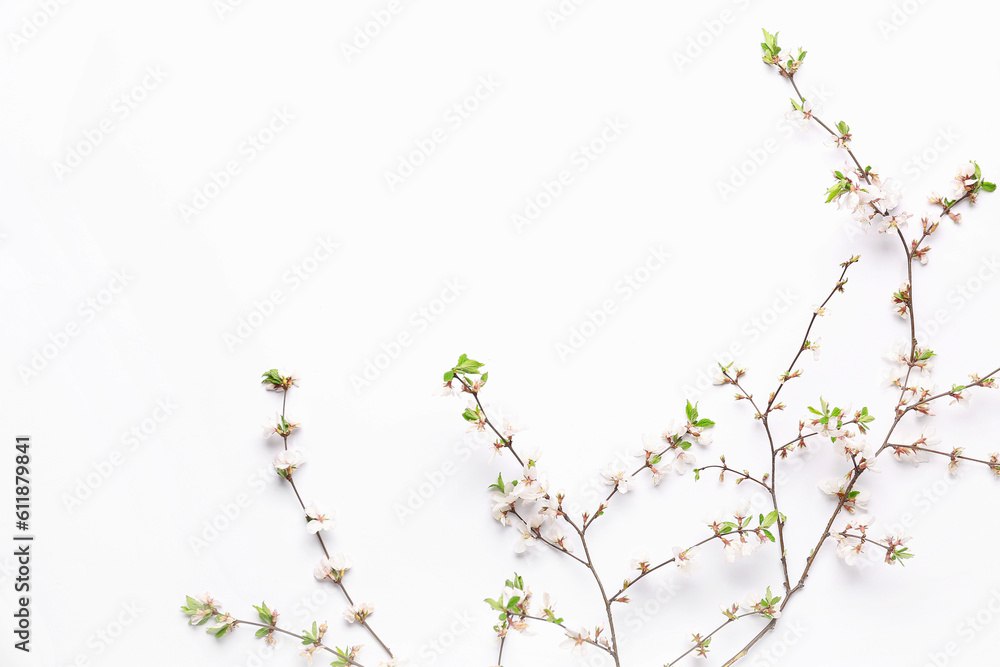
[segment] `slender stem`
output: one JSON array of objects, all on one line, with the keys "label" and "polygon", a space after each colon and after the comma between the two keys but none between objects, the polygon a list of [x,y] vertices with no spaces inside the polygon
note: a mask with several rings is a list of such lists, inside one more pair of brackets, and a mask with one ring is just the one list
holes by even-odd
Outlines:
[{"label": "slender stem", "polygon": [[[547,539],[536,529],[533,532],[533,536],[557,551],[570,557],[587,567],[589,567],[588,562],[577,556],[564,547]],[[513,509],[509,511],[516,517],[524,523],[526,528],[529,527],[527,523],[516,510]]]},{"label": "slender stem", "polygon": [[[907,373],[902,385],[895,416],[882,444],[875,454],[876,458],[887,447],[892,434],[904,416],[909,412],[931,401],[955,392],[946,392],[920,400],[901,410],[908,387],[917,345],[913,304],[912,260],[914,256],[901,231],[896,227],[897,234],[901,241],[906,255],[909,286],[908,309],[911,339],[909,361]],[[829,536],[834,522],[839,515],[855,484],[867,468],[859,469],[856,462],[848,483],[815,546],[809,556],[798,581],[794,587],[789,588],[778,610],[783,610],[794,594],[803,588],[812,566],[822,547]],[[772,619],[742,650],[725,663],[724,667],[729,667],[746,655],[753,646],[776,625],[777,619]],[[845,150],[867,182],[871,184],[871,178],[851,149],[843,144]],[[809,116],[836,139],[841,136],[815,116]],[[948,205],[942,204],[943,214],[949,213],[952,207],[969,196],[967,191],[962,197]],[[792,85],[800,100],[805,101],[794,80],[794,73],[788,73],[786,77]],[[982,386],[985,381],[996,373],[1000,372],[999,368],[967,387]],[[888,216],[888,210],[882,211],[872,203],[872,208],[878,213],[884,216]],[[915,245],[914,250],[928,234],[926,229]],[[777,391],[768,406],[768,413],[777,393]],[[766,422],[767,412],[761,420]],[[786,588],[788,587],[786,569]],[[781,526],[779,518],[779,535]]]},{"label": "slender stem", "polygon": [[[394,657],[393,653],[385,643],[371,627],[365,618],[359,622],[376,641],[390,658]],[[291,486],[295,494],[297,500],[303,512],[306,513],[306,506],[293,478],[292,470],[290,468],[285,478]],[[330,558],[330,553],[327,547],[320,531],[315,534],[326,558]],[[354,603],[345,586],[342,580],[336,582],[347,600],[349,605],[353,606]],[[285,419],[286,400],[288,392],[288,387],[284,392],[282,407],[282,419]],[[283,436],[286,451],[287,449],[287,435]]]},{"label": "slender stem", "polygon": [[[263,628],[267,628],[275,632],[279,632],[288,636],[294,637],[299,640],[305,639],[304,635],[292,632],[273,625],[268,625],[256,622],[237,619],[234,619],[234,623],[237,625],[241,624]],[[349,665],[353,665],[356,667],[364,667],[361,663],[342,655],[338,651],[323,644],[315,644],[318,649],[322,649],[341,658],[347,659]]]},{"label": "slender stem", "polygon": [[[798,350],[783,377],[786,377],[791,374],[799,358],[805,350],[813,326],[819,316],[818,312],[814,312],[810,320]],[[823,309],[836,293],[843,291],[844,279],[849,268],[853,262],[849,261],[843,263],[843,269],[835,285],[828,295],[820,305],[817,310]],[[775,391],[770,397],[767,406],[766,413],[770,413],[777,397],[781,390],[785,385],[784,379]]]},{"label": "slender stem", "polygon": [[889,447],[901,449],[908,449],[917,451],[921,451],[946,457],[984,464],[992,468],[997,469],[1000,463],[993,462],[966,456],[930,449],[915,445],[906,445],[889,443]]},{"label": "slender stem", "polygon": [[[565,630],[566,626],[562,623],[552,620],[527,614],[520,614],[510,613],[509,616],[539,621],[560,627]],[[586,643],[592,645],[605,651],[612,655],[614,655],[610,648],[592,639],[582,639]]]},{"label": "slender stem", "polygon": [[[620,663],[613,614],[610,601],[606,593],[604,586],[591,557],[583,529],[577,526],[575,522],[560,509],[559,514],[576,532],[584,549],[586,560],[582,559],[564,548],[542,537],[540,533],[536,531],[534,536],[556,550],[572,558],[587,567],[593,576],[598,586],[604,604],[612,646],[609,652],[615,662],[616,667],[620,667]],[[523,461],[513,448],[512,438],[505,438],[495,427],[489,419],[485,409],[479,399],[477,392],[473,391],[471,385],[462,377],[456,376],[473,396],[483,415],[484,422],[488,425],[512,453],[517,461],[523,465]],[[512,508],[511,512],[527,526],[527,522]],[[617,490],[617,485],[608,497],[609,499]]]},{"label": "slender stem", "polygon": [[598,586],[603,601],[608,622],[608,629],[610,633],[612,647],[610,653],[614,660],[616,667],[620,667],[620,661],[613,613],[611,607],[612,602],[607,595],[602,581],[594,565],[584,533],[569,517],[563,514],[564,520],[570,524],[578,534],[586,556],[587,566],[591,572]]},{"label": "slender stem", "polygon": [[[618,599],[620,595],[633,586],[639,581],[652,573],[665,566],[676,561],[676,556],[653,566],[639,574],[640,575],[628,582],[628,586],[621,589],[611,596],[610,600],[613,602]],[[740,529],[724,534],[716,534],[692,545],[683,551],[686,552],[696,547],[698,547],[716,539],[721,539],[726,536],[732,536],[749,533],[754,531],[747,529]]]},{"label": "slender stem", "polygon": [[730,667],[739,660],[747,655],[750,649],[777,624],[777,618],[772,618],[766,626],[739,652],[724,664],[723,667]]},{"label": "slender stem", "polygon": [[[767,487],[771,498],[773,510],[777,513],[778,538],[780,553],[780,561],[782,569],[783,584],[787,594],[791,587],[787,563],[787,557],[783,535],[784,523],[781,518],[776,491],[775,469],[777,452],[771,430],[767,419],[776,393],[772,395],[767,410],[761,411],[751,395],[742,386],[739,382],[739,373],[734,377],[730,376],[728,370],[723,369],[723,374],[744,396],[751,404],[757,412],[757,417],[761,420],[767,436],[771,454],[771,486]],[[791,363],[794,367],[795,360]],[[816,316],[814,312],[813,322]]]},{"label": "slender stem", "polygon": [[695,469],[699,471],[716,468],[721,469],[725,472],[729,472],[737,475],[749,481],[754,482],[770,492],[770,487],[764,482],[752,476],[747,472],[734,469],[725,464],[712,464]]},{"label": "slender stem", "polygon": [[[736,619],[729,618],[711,632],[701,638],[702,642],[710,638],[717,633],[733,622],[737,619],[753,615],[757,615],[757,612],[748,612],[736,615]],[[697,643],[673,660],[665,663],[671,667],[674,667],[679,661],[697,649],[703,644],[701,643]]]},{"label": "slender stem", "polygon": [[489,426],[500,440],[511,452],[520,465],[524,465],[523,461],[513,448],[513,438],[505,437],[493,424],[488,417],[485,409],[478,396],[478,391],[473,390],[472,386],[462,377],[456,376],[462,383],[468,393],[472,395],[476,403],[483,415],[485,423]]}]

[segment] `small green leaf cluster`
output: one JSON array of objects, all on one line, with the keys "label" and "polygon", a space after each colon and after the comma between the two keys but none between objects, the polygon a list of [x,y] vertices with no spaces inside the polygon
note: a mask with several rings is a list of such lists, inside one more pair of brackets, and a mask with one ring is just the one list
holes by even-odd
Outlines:
[{"label": "small green leaf cluster", "polygon": [[706,418],[699,418],[697,403],[693,405],[687,400],[686,407],[686,415],[690,424],[698,428],[707,428],[715,426],[715,422]]},{"label": "small green leaf cluster", "polygon": [[219,613],[214,601],[206,596],[207,602],[203,602],[186,595],[186,604],[181,607],[181,611],[190,617],[190,625],[203,625],[211,618]]},{"label": "small green leaf cluster", "polygon": [[779,67],[783,74],[788,75],[794,74],[798,69],[806,56],[807,52],[800,48],[794,57],[790,57],[786,62],[782,62],[782,58],[781,49],[777,42],[778,33],[771,34],[765,29],[763,30],[764,40],[761,44],[762,52],[762,60],[769,65],[775,65]]},{"label": "small green leaf cluster", "polygon": [[[974,197],[981,192],[979,191],[994,192],[997,184],[983,180],[980,166],[974,160],[972,163],[975,169],[973,177],[975,181],[971,186],[967,185],[966,188],[969,192],[971,197]],[[949,208],[955,204],[957,200],[942,199],[942,203]]]},{"label": "small green leaf cluster", "polygon": [[277,369],[271,369],[262,374],[262,384],[269,385],[269,389],[287,389],[296,382],[293,377],[284,375]]},{"label": "small green leaf cluster", "polygon": [[468,358],[464,353],[459,358],[455,366],[445,372],[443,378],[445,383],[449,383],[457,377],[468,380],[469,376],[477,376],[481,384],[485,384],[488,379],[488,373],[481,373],[480,371],[485,364]]},{"label": "small green leaf cluster", "polygon": [[266,637],[269,644],[273,642],[273,635],[276,624],[278,613],[267,606],[263,601],[260,606],[253,605],[258,614],[260,621],[270,627],[260,628],[255,632],[255,637],[260,638]]},{"label": "small green leaf cluster", "polygon": [[771,620],[781,614],[777,607],[781,599],[781,596],[773,596],[769,587],[767,587],[765,596],[754,606],[754,610],[766,619]]}]

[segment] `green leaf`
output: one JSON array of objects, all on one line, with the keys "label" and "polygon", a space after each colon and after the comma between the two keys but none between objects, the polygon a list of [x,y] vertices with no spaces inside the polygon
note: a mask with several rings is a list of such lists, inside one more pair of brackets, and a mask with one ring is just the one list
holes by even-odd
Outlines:
[{"label": "green leaf", "polygon": [[715,422],[707,418],[703,418],[698,421],[694,424],[697,427],[702,428],[706,428],[715,426]]},{"label": "green leaf", "polygon": [[504,483],[502,479],[502,473],[500,473],[495,484],[490,485],[488,488],[492,490],[493,489],[497,490],[502,493],[506,492],[505,491],[505,487]]},{"label": "green leaf", "polygon": [[996,184],[991,182],[982,181],[981,186],[982,184],[982,188],[988,192],[992,192],[996,190]]},{"label": "green leaf", "polygon": [[254,609],[258,611],[258,614],[261,621],[269,625],[272,621],[272,615],[271,611],[263,601],[261,606],[254,606]]},{"label": "green leaf", "polygon": [[835,199],[845,190],[845,186],[843,181],[838,181],[835,185],[830,187],[826,192],[827,196],[826,203],[830,203]]},{"label": "green leaf", "polygon": [[693,407],[690,402],[691,401],[687,401],[686,406],[686,415],[689,422],[696,422],[698,419],[697,402]]},{"label": "green leaf", "polygon": [[837,129],[841,132],[842,135],[846,135],[850,133],[850,129],[847,123],[843,121],[839,121],[837,125]]}]

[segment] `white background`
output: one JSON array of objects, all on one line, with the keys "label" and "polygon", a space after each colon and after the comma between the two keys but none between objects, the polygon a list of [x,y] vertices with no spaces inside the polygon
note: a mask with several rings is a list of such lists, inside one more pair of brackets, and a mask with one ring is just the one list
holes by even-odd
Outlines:
[{"label": "white background", "polygon": [[[43,3],[16,0],[1,10],[2,280],[5,341],[3,496],[11,501],[14,434],[33,435],[33,654],[11,649],[12,558],[3,563],[3,661],[21,665],[302,665],[291,640],[265,660],[248,629],[220,642],[184,625],[183,596],[210,591],[240,617],[265,598],[294,630],[328,618],[334,643],[372,642],[340,619],[343,600],[311,578],[319,547],[302,528],[293,496],[267,468],[279,443],[263,441],[259,426],[280,404],[257,384],[261,372],[278,365],[302,378],[288,405],[310,462],[296,476],[305,495],[339,512],[333,547],[353,555],[350,589],[377,607],[372,624],[413,666],[494,664],[492,615],[483,603],[517,569],[537,593],[552,591],[572,625],[601,620],[597,593],[580,566],[546,551],[516,559],[512,535],[490,519],[486,487],[511,461],[488,462],[485,448],[467,449],[459,402],[433,397],[441,374],[463,352],[489,363],[491,403],[516,413],[554,484],[589,505],[597,470],[682,413],[686,391],[735,343],[753,392],[765,397],[801,339],[812,306],[829,291],[846,257],[863,255],[819,330],[824,355],[783,396],[790,409],[774,420],[780,434],[793,438],[796,419],[819,398],[871,408],[880,443],[895,394],[878,386],[883,352],[906,335],[905,322],[889,312],[889,296],[906,274],[898,242],[876,234],[855,235],[845,214],[821,203],[831,170],[844,162],[816,128],[801,136],[782,125],[791,88],[759,61],[760,27],[781,31],[781,43],[810,50],[799,79],[804,91],[824,91],[827,121],[850,123],[859,159],[904,182],[909,210],[919,214],[930,189],[944,190],[959,163],[976,158],[989,179],[1000,177],[1000,149],[994,129],[997,7],[990,3],[738,3],[583,2],[562,22],[549,20],[558,3],[404,2],[389,24],[349,59],[342,50],[386,3],[244,2],[221,14],[216,2],[68,2],[42,16]],[[940,459],[915,471],[887,459],[864,483],[881,530],[909,515],[916,558],[906,567],[845,568],[829,548],[751,665],[992,664],[1000,633],[1000,578],[995,568],[997,483],[985,469],[967,468],[952,484]],[[940,355],[934,374],[943,386],[996,367],[995,202],[987,196],[956,225],[943,223],[928,267],[916,266],[917,315],[927,341]],[[717,606],[779,584],[776,547],[729,567],[707,547],[690,580],[673,571],[648,579],[618,615],[624,665],[663,665],[722,620]],[[708,536],[699,518],[749,491],[686,476],[620,499],[594,531],[594,557],[613,588],[638,547],[659,556]],[[781,491],[794,577],[834,504],[815,485],[846,470],[833,452],[816,450]],[[705,462],[724,452],[734,466],[762,465],[763,435],[725,389],[700,391],[701,412],[720,423]],[[979,456],[996,450],[996,396],[979,391],[970,408],[941,405],[935,423],[945,442]],[[552,627],[509,641],[505,665],[576,665]],[[511,218],[564,169],[573,181],[534,221],[519,230]],[[394,190],[384,177],[437,128],[445,140]],[[763,623],[748,618],[720,635],[708,664],[723,664]],[[572,355],[557,351],[607,298],[616,310]],[[181,213],[231,160],[240,172],[195,216]],[[625,128],[583,171],[579,153],[612,119]],[[61,180],[56,167],[106,120],[110,130]],[[276,109],[295,118],[255,154],[244,143],[269,125]],[[483,76],[498,83],[459,124],[448,110],[475,93]],[[207,527],[243,496],[245,506],[213,540]],[[250,314],[277,289],[283,299],[265,319]],[[311,262],[319,238],[340,246],[324,262]],[[651,249],[670,253],[665,266],[643,274]],[[402,334],[408,342],[386,366],[380,353]],[[383,367],[364,387],[351,382],[378,359]],[[235,344],[226,340],[247,319],[261,323]],[[632,274],[647,279],[636,292],[615,288]],[[159,400],[174,405],[165,421],[151,421]],[[300,285],[288,273],[303,265],[315,269]],[[117,271],[128,276],[123,290],[105,291]],[[452,304],[437,301],[450,283],[460,286]],[[381,658],[371,644],[361,658],[370,667]],[[743,184],[723,197],[719,184]]]}]

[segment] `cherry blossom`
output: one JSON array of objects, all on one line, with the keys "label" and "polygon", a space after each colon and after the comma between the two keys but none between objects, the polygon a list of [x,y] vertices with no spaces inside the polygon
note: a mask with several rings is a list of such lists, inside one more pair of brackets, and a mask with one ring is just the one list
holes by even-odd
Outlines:
[{"label": "cherry blossom", "polygon": [[566,629],[566,638],[561,644],[561,648],[570,649],[574,655],[581,656],[586,655],[586,646],[590,638],[589,629],[582,627],[577,630]]},{"label": "cherry blossom", "polygon": [[651,566],[651,559],[647,551],[640,551],[635,553],[630,561],[629,568],[632,570],[637,570],[643,573],[648,572]]},{"label": "cherry blossom", "polygon": [[623,468],[612,466],[601,473],[604,478],[604,484],[615,488],[620,493],[624,494],[628,492],[630,487],[631,478]]},{"label": "cherry blossom", "polygon": [[685,550],[679,547],[673,547],[673,552],[676,564],[679,570],[686,575],[690,575],[695,563],[694,558],[698,555],[699,551],[698,547],[691,547]]},{"label": "cherry blossom", "polygon": [[276,456],[272,464],[278,474],[285,478],[290,477],[291,473],[305,463],[305,458],[302,452],[296,448],[289,450],[282,450]]},{"label": "cherry blossom", "polygon": [[870,492],[856,489],[852,489],[850,493],[846,493],[846,488],[850,482],[846,479],[842,478],[824,480],[819,485],[820,490],[827,494],[832,495],[843,501],[843,509],[849,513],[853,513],[858,509],[862,509],[866,507],[867,503],[871,496]]},{"label": "cherry blossom", "polygon": [[975,177],[976,167],[974,163],[970,162],[961,166],[956,177],[949,184],[950,190],[949,194],[952,199],[956,199],[961,197],[968,191],[972,190],[977,180]]},{"label": "cherry blossom", "polygon": [[352,563],[351,559],[342,553],[337,553],[331,558],[322,558],[314,570],[314,575],[316,579],[322,580],[328,578],[336,582],[340,581],[348,570],[352,567]]},{"label": "cherry blossom", "polygon": [[801,131],[807,131],[809,128],[809,124],[814,115],[819,115],[823,113],[822,108],[818,105],[813,105],[810,101],[806,101],[801,104],[800,108],[793,109],[785,114],[786,119],[790,120]]},{"label": "cherry blossom", "polygon": [[374,606],[368,603],[356,603],[344,610],[343,615],[346,620],[350,623],[354,623],[355,621],[363,623],[370,616],[374,613]]},{"label": "cherry blossom", "polygon": [[333,529],[335,524],[333,520],[333,512],[322,510],[314,504],[311,504],[306,507],[305,512],[307,519],[307,530],[312,534],[317,534],[321,531],[329,531]]}]

